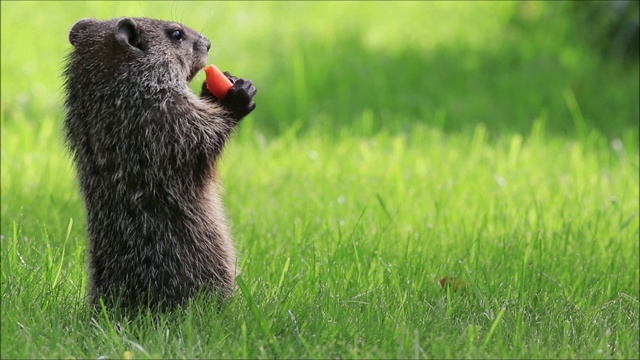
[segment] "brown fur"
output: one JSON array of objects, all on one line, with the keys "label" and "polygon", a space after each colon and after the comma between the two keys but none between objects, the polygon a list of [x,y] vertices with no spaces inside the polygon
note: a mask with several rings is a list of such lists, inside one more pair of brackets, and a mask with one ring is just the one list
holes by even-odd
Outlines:
[{"label": "brown fur", "polygon": [[[251,82],[227,75],[235,85],[224,98],[218,100],[203,87],[202,95],[196,97],[187,84],[206,64],[210,41],[200,33],[177,23],[141,18],[122,18],[105,21],[83,19],[75,24],[68,35],[72,46],[65,70],[66,117],[64,124],[65,137],[75,164],[87,220],[89,276],[89,298],[94,305],[101,297],[110,306],[119,300],[122,307],[172,307],[192,298],[201,288],[214,290],[223,297],[230,295],[235,285],[236,255],[220,196],[222,188],[216,173],[216,163],[236,124],[256,107],[252,100],[255,90]],[[175,31],[184,36],[178,40]]]}]

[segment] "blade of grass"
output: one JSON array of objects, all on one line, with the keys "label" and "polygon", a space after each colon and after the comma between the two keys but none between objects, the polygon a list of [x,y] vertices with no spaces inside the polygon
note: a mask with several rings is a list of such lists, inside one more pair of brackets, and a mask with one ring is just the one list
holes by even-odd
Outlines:
[{"label": "blade of grass", "polygon": [[241,277],[237,277],[236,281],[255,318],[264,337],[269,340],[269,342],[276,354],[276,356],[281,353],[279,344],[273,335],[265,320],[256,304],[254,299],[249,289],[246,284]]},{"label": "blade of grass", "polygon": [[62,253],[60,257],[60,262],[52,283],[52,288],[55,288],[58,283],[60,277],[61,271],[65,258],[66,247],[73,225],[73,218],[72,219],[71,217],[68,225],[66,234],[65,239],[62,245]]},{"label": "blade of grass", "polygon": [[492,337],[504,314],[506,311],[506,307],[503,307],[498,314],[491,327],[487,335],[483,344],[485,346],[488,344]]}]

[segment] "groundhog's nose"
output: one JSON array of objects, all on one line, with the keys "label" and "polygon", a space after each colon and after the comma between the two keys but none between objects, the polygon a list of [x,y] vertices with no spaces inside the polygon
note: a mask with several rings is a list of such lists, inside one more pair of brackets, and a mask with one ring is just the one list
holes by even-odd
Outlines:
[{"label": "groundhog's nose", "polygon": [[[211,47],[211,43],[207,37],[203,35],[200,34],[198,38],[193,42],[193,47],[195,51],[204,51],[208,52],[209,51]],[[206,49],[206,50],[203,49],[207,48]]]}]

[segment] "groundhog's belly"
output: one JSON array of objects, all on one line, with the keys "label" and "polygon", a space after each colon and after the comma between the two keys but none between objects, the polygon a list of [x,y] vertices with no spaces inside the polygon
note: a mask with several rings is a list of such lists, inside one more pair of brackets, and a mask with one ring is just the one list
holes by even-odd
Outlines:
[{"label": "groundhog's belly", "polygon": [[210,287],[221,291],[226,296],[235,282],[235,253],[224,214],[221,201],[215,192],[217,184],[210,184],[200,198],[192,201],[182,201],[172,197],[162,197],[164,191],[155,191],[152,195],[141,191],[132,192],[118,201],[113,202],[113,196],[91,199],[101,205],[88,208],[90,236],[91,275],[96,285],[94,296],[112,296],[113,291],[120,292],[124,301],[133,304],[141,303],[146,299],[153,302],[181,303],[184,299],[192,297],[201,287]]}]

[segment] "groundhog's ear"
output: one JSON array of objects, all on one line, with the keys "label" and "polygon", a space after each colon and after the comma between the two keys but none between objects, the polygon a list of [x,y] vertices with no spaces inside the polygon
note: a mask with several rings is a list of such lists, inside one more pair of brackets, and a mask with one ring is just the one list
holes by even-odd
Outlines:
[{"label": "groundhog's ear", "polygon": [[82,35],[92,24],[96,23],[96,20],[92,19],[81,19],[73,25],[69,33],[69,41],[75,48],[79,45]]},{"label": "groundhog's ear", "polygon": [[147,44],[142,39],[138,26],[134,20],[129,18],[126,18],[119,21],[117,25],[116,30],[115,36],[118,42],[122,45],[126,47],[133,47],[143,51],[147,50]]}]

